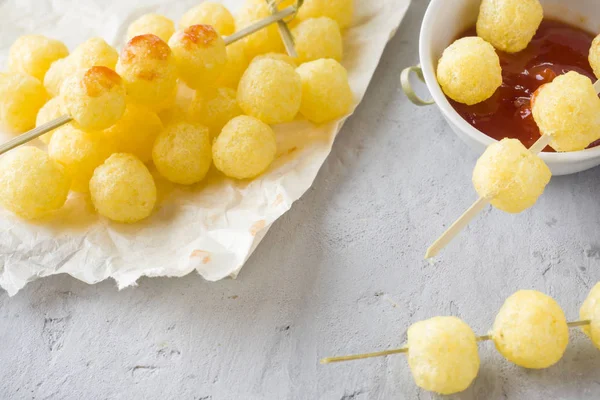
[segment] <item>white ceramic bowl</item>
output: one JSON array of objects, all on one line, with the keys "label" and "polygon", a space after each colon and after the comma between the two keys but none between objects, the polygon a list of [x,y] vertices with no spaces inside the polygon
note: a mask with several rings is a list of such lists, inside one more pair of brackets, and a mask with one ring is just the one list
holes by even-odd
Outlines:
[{"label": "white ceramic bowl", "polygon": [[[436,78],[437,63],[444,49],[448,46],[465,30],[475,25],[481,0],[431,0],[421,27],[419,52],[421,66],[425,82],[435,102],[453,130],[460,138],[481,155],[487,146],[495,141],[470,125],[452,107],[441,90]],[[545,13],[545,17],[563,21],[586,29],[591,32],[600,32],[600,11],[599,0],[541,0]],[[566,153],[544,153],[540,156],[547,164],[555,175],[566,175],[582,171],[600,165],[600,146],[582,151]]]}]

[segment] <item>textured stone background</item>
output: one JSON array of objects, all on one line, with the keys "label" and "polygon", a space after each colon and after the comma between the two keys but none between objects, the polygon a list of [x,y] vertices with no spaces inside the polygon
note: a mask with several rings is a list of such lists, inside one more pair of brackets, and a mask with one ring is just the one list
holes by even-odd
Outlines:
[{"label": "textured stone background", "polygon": [[[410,323],[437,315],[455,315],[465,319],[479,334],[487,331],[504,299],[518,289],[535,288],[554,296],[573,320],[590,287],[600,279],[600,170],[554,179],[535,208],[516,217],[489,209],[432,265],[421,259],[428,244],[476,198],[469,180],[477,156],[454,137],[435,108],[416,108],[407,101],[397,85],[400,69],[416,63],[418,28],[428,1],[415,0],[398,33],[389,45],[363,105],[345,127],[312,189],[276,224],[237,279],[211,284],[194,275],[181,279],[143,279],[137,287],[118,292],[111,281],[91,287],[67,277],[55,277],[32,283],[14,298],[0,293],[0,399],[201,399],[205,400],[262,399],[323,399],[342,400],[438,398],[414,387],[404,355],[328,366],[318,365],[319,357],[401,346]],[[572,331],[572,340],[563,360],[549,370],[527,371],[506,363],[489,342],[480,344],[481,372],[473,386],[455,399],[598,399],[600,395],[600,354],[580,332]]]}]

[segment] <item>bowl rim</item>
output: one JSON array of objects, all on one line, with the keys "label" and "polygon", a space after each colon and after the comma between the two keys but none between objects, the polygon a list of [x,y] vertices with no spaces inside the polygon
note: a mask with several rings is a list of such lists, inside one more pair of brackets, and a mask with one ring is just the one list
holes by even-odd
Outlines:
[{"label": "bowl rim", "polygon": [[[430,48],[434,31],[434,26],[432,22],[434,12],[436,7],[443,7],[442,3],[448,0],[431,0],[424,17],[421,26],[419,38],[419,55],[420,63],[427,87],[435,103],[442,113],[448,119],[465,134],[473,140],[486,147],[498,141],[492,138],[475,128],[459,115],[449,102],[442,90],[437,80],[436,73],[433,66],[438,64],[432,60]],[[541,159],[548,163],[562,163],[579,162],[593,159],[600,158],[600,146],[575,152],[550,153],[544,152],[539,154]]]}]

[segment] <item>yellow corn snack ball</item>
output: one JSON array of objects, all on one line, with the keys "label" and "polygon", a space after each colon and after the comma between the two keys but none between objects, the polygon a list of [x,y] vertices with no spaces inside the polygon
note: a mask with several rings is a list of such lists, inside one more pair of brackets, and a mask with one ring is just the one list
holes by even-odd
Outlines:
[{"label": "yellow corn snack ball", "polygon": [[39,80],[28,75],[9,73],[0,73],[0,128],[8,131],[12,133],[21,133],[27,131],[35,126],[37,113],[47,101],[48,97],[46,92]]},{"label": "yellow corn snack ball", "polygon": [[175,31],[175,25],[173,21],[164,16],[156,14],[146,14],[132,22],[128,28],[127,33],[127,40],[129,40],[136,36],[147,34],[152,34],[158,37],[165,42],[169,42],[168,41]]},{"label": "yellow corn snack ball", "polygon": [[213,144],[213,161],[217,169],[229,177],[237,179],[251,179],[263,173],[275,159],[277,145],[275,135],[270,126],[255,118],[247,116],[238,116],[227,123]]},{"label": "yellow corn snack ball", "polygon": [[72,62],[70,56],[56,61],[52,64],[45,75],[43,84],[49,95],[53,97],[60,95],[60,89],[66,78],[73,75],[78,69],[76,65]]},{"label": "yellow corn snack ball", "polygon": [[151,214],[156,202],[157,194],[155,183],[153,178],[147,167],[133,155],[125,153],[115,153],[94,171],[89,187],[92,202],[98,213],[114,221],[128,223],[136,222],[146,218]]},{"label": "yellow corn snack ball", "polygon": [[[144,106],[151,111],[157,114],[174,107],[177,101],[178,91],[177,86],[169,96],[159,103]],[[129,103],[135,103],[135,101],[129,101]]]},{"label": "yellow corn snack ball", "polygon": [[600,349],[600,283],[597,283],[591,290],[588,296],[582,305],[580,312],[580,316],[581,320],[591,320],[591,325],[582,327],[584,332],[592,341],[597,348]]},{"label": "yellow corn snack ball", "polygon": [[[47,102],[39,111],[36,118],[36,127],[42,125],[58,118],[67,114],[63,105],[62,98],[58,97],[54,97]],[[53,130],[39,137],[41,141],[47,144],[49,143],[51,138],[55,132],[71,124],[68,124]]]},{"label": "yellow corn snack ball", "polygon": [[190,106],[189,115],[191,120],[198,122],[209,128],[212,138],[218,135],[227,122],[243,113],[237,102],[236,91],[229,88],[219,88],[215,90],[204,93],[197,91]]},{"label": "yellow corn snack ball", "polygon": [[351,25],[354,12],[354,0],[305,0],[297,15],[298,20],[303,21],[310,18],[327,17],[336,21],[341,29],[343,29]]},{"label": "yellow corn snack ball", "polygon": [[233,16],[226,7],[219,3],[208,1],[206,1],[187,11],[182,17],[179,24],[180,28],[186,28],[195,25],[211,25],[222,36],[229,36],[235,32],[235,22]]},{"label": "yellow corn snack ball", "polygon": [[133,37],[123,48],[116,69],[124,80],[129,98],[139,104],[148,105],[161,103],[171,95],[177,84],[177,68],[174,55],[168,45],[157,36],[150,34]]},{"label": "yellow corn snack ball", "polygon": [[112,126],[104,131],[104,135],[112,144],[116,152],[133,154],[143,162],[151,161],[154,142],[163,129],[163,125],[157,114],[142,106],[134,104],[128,104],[122,118]]},{"label": "yellow corn snack ball", "polygon": [[125,111],[126,97],[125,87],[122,79],[117,73],[107,67],[97,66],[86,70],[80,70],[73,76],[65,80],[61,88],[61,96],[66,110],[80,128],[87,131],[93,131],[105,129],[111,126],[119,120]]},{"label": "yellow corn snack ball", "polygon": [[543,134],[551,136],[550,146],[558,152],[583,150],[600,138],[600,101],[589,78],[576,72],[571,71],[554,79],[551,83],[545,84],[537,90],[532,100],[532,113],[535,121]]},{"label": "yellow corn snack ball", "polygon": [[18,38],[10,48],[8,62],[10,71],[12,72],[29,75],[43,81],[45,75],[52,63],[69,55],[68,49],[62,42],[39,35],[26,35]]},{"label": "yellow corn snack ball", "polygon": [[192,89],[199,90],[211,85],[220,77],[223,69],[227,63],[227,54],[224,41],[214,28],[208,25],[194,25],[175,33],[169,42],[169,45],[174,53],[180,78]]},{"label": "yellow corn snack ball", "polygon": [[478,18],[476,26],[478,36],[490,43],[499,50],[511,53],[516,53],[526,48],[534,36],[543,19],[543,10],[542,6],[538,0],[483,0],[481,4]]},{"label": "yellow corn snack ball", "polygon": [[492,337],[498,351],[508,360],[522,367],[533,369],[543,369],[551,366],[561,359],[566,349],[569,339],[567,322],[563,311],[554,299],[540,292],[532,290],[521,290],[509,297],[502,306],[495,320],[492,331]]},{"label": "yellow corn snack ball", "polygon": [[469,105],[477,104],[490,98],[502,84],[502,71],[499,58],[492,45],[477,37],[466,37],[456,41],[444,50],[437,67],[437,79],[442,89],[446,95],[457,102]]},{"label": "yellow corn snack ball", "polygon": [[[267,53],[255,57],[252,61],[253,62],[260,60],[266,59],[270,59],[282,61],[288,64],[294,68],[297,68],[298,66],[295,59],[286,53]],[[296,47],[297,49],[297,44]]]},{"label": "yellow corn snack ball", "polygon": [[309,120],[317,124],[328,122],[339,118],[349,113],[354,103],[354,97],[348,81],[348,77],[346,69],[335,60],[327,59],[322,59],[303,64],[296,69],[301,78],[302,84],[302,99],[300,113]]},{"label": "yellow corn snack ball", "polygon": [[278,124],[292,121],[299,111],[302,99],[302,84],[299,74],[288,64],[279,60],[263,59],[251,63],[241,79],[238,88],[237,98],[239,106],[246,114],[257,118],[268,124]]},{"label": "yellow corn snack ball", "polygon": [[343,54],[343,44],[342,37],[339,26],[333,19],[326,17],[311,18],[302,22],[292,30],[296,50],[298,54],[298,61],[300,64],[318,59],[327,58],[334,59],[341,62]]},{"label": "yellow corn snack ball", "polygon": [[593,69],[596,78],[600,79],[600,35],[593,40],[589,55],[589,62]]},{"label": "yellow corn snack ball", "polygon": [[71,182],[63,167],[52,159],[43,151],[35,147],[25,146],[11,151],[0,159],[0,204],[8,210],[25,219],[35,219],[40,218],[62,207],[67,198]]},{"label": "yellow corn snack ball", "polygon": [[236,89],[242,76],[249,64],[248,58],[246,56],[244,48],[244,41],[238,41],[231,44],[226,47],[227,59],[227,64],[223,67],[221,75],[217,81],[217,86],[222,87],[228,87]]},{"label": "yellow corn snack ball", "polygon": [[423,389],[446,395],[461,392],[469,387],[478,374],[480,363],[476,338],[470,327],[461,320],[455,317],[436,317],[413,324],[408,330],[408,361],[415,383]]},{"label": "yellow corn snack ball", "polygon": [[51,139],[48,148],[48,153],[51,158],[64,166],[67,173],[72,180],[71,189],[78,192],[88,193],[89,188],[89,182],[96,168],[104,162],[112,153],[112,149],[108,141],[99,132],[85,132],[70,126],[66,126],[56,132]]},{"label": "yellow corn snack ball", "polygon": [[534,205],[539,197],[543,194],[545,188],[551,178],[551,171],[543,161],[536,155],[532,153],[517,139],[505,139],[490,145],[476,163],[472,178],[475,189],[480,196],[490,201],[493,206],[508,213],[519,213]]},{"label": "yellow corn snack ball", "polygon": [[[258,55],[272,52],[279,53],[285,50],[283,43],[276,24],[273,24],[243,39],[246,54],[250,60]],[[239,11],[235,18],[236,30],[238,31],[254,23],[271,15],[271,12],[267,4],[264,0],[246,0]]]},{"label": "yellow corn snack ball", "polygon": [[212,153],[209,129],[199,124],[184,122],[177,122],[168,125],[156,140],[153,147],[152,158],[159,173],[169,181],[185,185],[190,185],[199,182],[204,179],[212,163]]}]

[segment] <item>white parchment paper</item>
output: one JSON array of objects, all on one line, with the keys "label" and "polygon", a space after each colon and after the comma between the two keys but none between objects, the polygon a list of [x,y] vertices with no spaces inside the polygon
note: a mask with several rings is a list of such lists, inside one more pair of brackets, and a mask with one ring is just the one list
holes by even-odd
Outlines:
[{"label": "white parchment paper", "polygon": [[[206,181],[190,188],[177,187],[157,177],[159,201],[153,217],[133,225],[116,224],[96,215],[86,196],[72,194],[64,208],[54,215],[36,223],[24,222],[0,208],[0,286],[13,296],[29,282],[41,277],[65,273],[92,285],[112,276],[120,288],[134,284],[142,276],[183,276],[195,270],[210,282],[236,276],[248,258],[260,242],[273,222],[289,209],[311,185],[328,154],[344,120],[320,126],[300,120],[275,127],[278,143],[278,158],[266,174],[251,182],[238,182],[226,179],[213,170]],[[100,36],[117,47],[121,45],[128,24],[140,15],[150,12],[161,13],[177,21],[183,13],[199,1],[157,0],[10,0],[0,3],[0,66],[5,67],[9,47],[18,36],[28,33],[39,33],[62,40],[72,49],[79,43],[92,36]],[[343,64],[348,69],[350,81],[357,103],[362,100],[388,40],[393,36],[410,4],[410,0],[355,0],[356,14],[352,28],[346,31],[344,39],[345,53]],[[224,0],[224,4],[234,11],[240,6],[241,0]],[[1,141],[9,137],[0,134]]]}]

